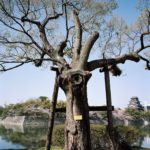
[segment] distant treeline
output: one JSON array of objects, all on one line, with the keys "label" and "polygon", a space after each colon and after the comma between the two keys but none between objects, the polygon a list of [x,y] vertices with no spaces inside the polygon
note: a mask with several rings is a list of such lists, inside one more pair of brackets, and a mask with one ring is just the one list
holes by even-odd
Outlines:
[{"label": "distant treeline", "polygon": [[[0,107],[0,117],[4,118],[8,116],[19,116],[26,115],[24,116],[31,115],[35,115],[40,116],[44,114],[45,116],[44,111],[47,112],[51,107],[51,101],[48,97],[42,96],[41,96],[38,98],[25,100],[25,101],[20,103],[14,104],[5,105],[4,107]],[[150,121],[150,111],[142,111],[134,109],[126,108],[124,112],[125,115],[127,116],[131,116],[133,120],[145,120]],[[58,100],[57,104],[57,108],[67,107],[66,106],[66,101],[60,100]],[[104,110],[103,112],[96,112],[97,114],[100,113],[102,119],[106,119],[107,118],[107,114]],[[114,111],[118,111],[120,110],[116,110]]]},{"label": "distant treeline", "polygon": [[125,110],[125,114],[132,117],[134,120],[140,120],[138,119],[150,121],[150,110],[146,111],[139,110],[128,108]]},{"label": "distant treeline", "polygon": [[[52,108],[51,107],[51,101],[48,97],[42,96],[41,96],[38,98],[25,100],[25,102],[18,103],[14,104],[5,105],[4,107],[0,107],[0,117],[12,116],[19,115],[17,116],[24,115],[28,115],[29,111],[29,110],[33,110],[37,108],[38,109],[40,110],[45,109],[43,110],[48,109]],[[66,106],[66,102],[62,100],[58,100],[57,104],[57,108],[61,108]]]}]

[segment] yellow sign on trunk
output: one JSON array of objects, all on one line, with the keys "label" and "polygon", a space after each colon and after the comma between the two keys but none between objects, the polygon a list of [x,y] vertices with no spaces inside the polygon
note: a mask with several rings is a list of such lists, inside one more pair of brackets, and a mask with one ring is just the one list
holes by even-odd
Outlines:
[{"label": "yellow sign on trunk", "polygon": [[83,119],[82,116],[83,115],[75,115],[74,118],[74,120],[78,121]]}]

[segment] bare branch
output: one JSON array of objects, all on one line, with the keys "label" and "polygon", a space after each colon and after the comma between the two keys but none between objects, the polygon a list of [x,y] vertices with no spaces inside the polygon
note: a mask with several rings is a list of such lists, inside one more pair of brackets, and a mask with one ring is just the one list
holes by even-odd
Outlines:
[{"label": "bare branch", "polygon": [[[38,21],[32,20],[27,17],[29,14],[30,4],[30,0],[28,0],[28,5],[27,12],[25,9],[23,3],[22,5],[22,1],[19,0],[19,4],[20,3],[23,10],[24,11],[19,10],[25,15],[21,17],[21,21],[24,22],[28,22],[39,26],[40,24],[40,22]],[[19,6],[18,7],[19,9]]]},{"label": "bare branch", "polygon": [[[64,49],[66,44],[65,44],[62,42],[59,46],[58,52],[57,50],[56,52],[52,45],[48,41],[45,29],[45,25],[47,24],[49,20],[54,19],[56,19],[64,13],[56,14],[54,16],[46,18],[42,24],[38,21],[32,20],[27,17],[30,12],[29,11],[29,6],[30,4],[28,0],[28,7],[26,11],[25,8],[22,3],[22,1],[19,1],[21,9],[20,11],[25,15],[20,19],[18,21],[18,17],[17,19],[9,13],[3,4],[0,4],[2,8],[2,10],[5,14],[7,16],[11,19],[12,19],[14,23],[15,23],[21,28],[20,30],[16,29],[17,31],[21,31],[20,32],[25,34],[31,41],[32,44],[35,45],[36,48],[42,51],[44,55],[42,57],[43,59],[45,54],[46,54],[50,57],[52,61],[57,62],[59,65],[61,62],[61,66],[62,66],[67,63],[66,62],[61,56],[62,56],[63,52],[61,54],[61,50]],[[21,21],[24,22],[28,22],[29,24],[33,24],[37,25],[38,29],[39,29],[40,37],[42,41],[43,45],[42,47],[35,41],[34,37],[30,34],[29,34],[28,30],[25,29],[24,24],[22,25]],[[20,41],[12,41],[6,40],[6,43],[4,39],[3,44],[6,44],[7,41],[9,44],[31,44],[29,43],[28,43]],[[6,25],[8,26],[12,29],[16,30],[12,27],[8,25]],[[38,65],[36,66],[39,66],[39,63],[37,63]],[[42,63],[41,60],[40,63]]]},{"label": "bare branch", "polygon": [[[60,64],[62,63],[58,60],[49,58],[44,58],[45,53],[42,53],[41,58],[39,59],[34,59],[26,57],[22,57],[22,59],[27,59],[23,61],[19,60],[21,61],[13,60],[15,61],[5,61],[1,60],[0,63],[0,65],[2,69],[0,69],[0,71],[8,71],[19,67],[25,64],[29,63],[34,62],[35,66],[37,67],[41,66],[43,61],[50,61],[55,62],[59,64]],[[6,68],[5,69],[4,65],[5,63],[5,65],[10,64],[18,64],[12,67]]]},{"label": "bare branch", "polygon": [[23,32],[23,31],[13,27],[5,22],[1,19],[0,18],[0,22],[1,22],[7,27],[18,32],[24,33]]},{"label": "bare branch", "polygon": [[41,56],[39,60],[35,60],[34,62],[36,67],[38,67],[42,65],[44,57],[46,53],[44,51],[41,55]]},{"label": "bare branch", "polygon": [[30,42],[26,42],[17,40],[19,41],[9,41],[7,38],[3,37],[0,36],[0,43],[8,45],[9,44],[22,44],[26,46],[28,45],[32,45],[34,43]]},{"label": "bare branch", "polygon": [[68,1],[67,2],[66,1],[67,5],[73,7],[74,10],[79,11],[81,10],[75,6],[72,2]]},{"label": "bare branch", "polygon": [[23,63],[21,63],[12,67],[6,68],[2,65],[1,64],[2,69],[0,69],[1,72],[8,71],[19,67],[25,64]]},{"label": "bare branch", "polygon": [[149,35],[150,33],[150,32],[144,32],[146,33],[142,33],[140,39],[141,44],[141,48],[137,51],[138,53],[142,51],[144,48],[145,50],[144,40],[144,36]]},{"label": "bare branch", "polygon": [[137,50],[136,49],[136,53],[139,53],[145,49],[150,48],[150,45],[146,45],[148,46],[144,46],[142,49],[142,47]]},{"label": "bare branch", "polygon": [[21,23],[17,20],[16,21],[15,17],[10,14],[0,2],[0,5],[4,13],[10,18],[17,24],[21,27],[23,33],[27,35],[33,43],[34,44],[40,49],[42,50],[42,48],[40,46],[33,38],[25,29]]},{"label": "bare branch", "polygon": [[54,4],[52,2],[52,7],[54,11],[54,15],[53,16],[49,16],[47,15],[46,17],[41,24],[42,24],[43,27],[45,27],[50,20],[58,19],[59,17],[63,15],[63,5],[64,5],[62,0],[62,13],[56,13],[55,11]]},{"label": "bare branch", "polygon": [[95,60],[88,62],[87,67],[88,70],[91,71],[95,70],[95,69],[103,67],[108,64],[109,65],[114,65],[122,63],[122,64],[126,62],[124,61],[131,60],[129,61],[139,62],[140,60],[139,55],[136,53],[129,53],[131,54],[126,54],[122,56],[116,58],[106,59],[101,59]]},{"label": "bare branch", "polygon": [[28,22],[34,24],[38,26],[42,24],[38,21],[31,20],[25,16],[24,15],[21,19],[22,22]]},{"label": "bare branch", "polygon": [[80,61],[79,66],[79,68],[84,68],[87,66],[85,66],[89,56],[91,49],[95,42],[98,38],[99,37],[99,33],[98,32],[94,32],[90,37],[82,48],[80,56],[80,60],[78,61]]},{"label": "bare branch", "polygon": [[43,22],[42,21],[42,26],[45,27],[50,20],[56,19],[63,15],[63,13],[60,13],[56,14],[56,15],[45,18]]},{"label": "bare branch", "polygon": [[75,27],[75,31],[76,35],[75,42],[73,50],[73,61],[77,61],[77,60],[79,57],[80,52],[81,48],[82,36],[82,29],[80,21],[78,17],[78,12],[74,10],[73,12],[73,16]]},{"label": "bare branch", "polygon": [[[66,36],[65,41],[69,40],[68,39],[69,33],[70,28],[69,30],[68,26],[68,21],[67,8],[66,4],[64,4],[64,6],[65,18],[66,32]],[[63,4],[62,6],[62,11],[63,9]],[[62,1],[63,3],[63,0]]]},{"label": "bare branch", "polygon": [[40,34],[40,37],[43,43],[44,48],[44,52],[46,52],[48,56],[49,54],[50,58],[53,51],[54,53],[54,47],[53,49],[52,44],[51,46],[48,40],[45,32],[45,28],[41,25],[39,26],[38,26]]},{"label": "bare branch", "polygon": [[150,61],[142,56],[140,55],[139,54],[140,59],[141,59],[146,62],[146,68],[144,69],[150,70]]}]

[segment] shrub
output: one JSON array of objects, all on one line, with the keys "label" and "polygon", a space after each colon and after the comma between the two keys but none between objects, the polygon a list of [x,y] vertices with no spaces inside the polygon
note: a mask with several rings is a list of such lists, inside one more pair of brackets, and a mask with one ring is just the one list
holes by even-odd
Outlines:
[{"label": "shrub", "polygon": [[54,128],[52,142],[54,146],[57,146],[64,147],[64,125],[56,125]]},{"label": "shrub", "polygon": [[145,120],[150,121],[150,109],[149,111],[145,111],[143,116]]},{"label": "shrub", "polygon": [[2,116],[4,108],[0,108],[0,116]]},{"label": "shrub", "polygon": [[[102,147],[104,147],[106,143],[107,138],[106,133],[106,127],[103,125],[91,125],[91,134],[92,144],[94,149]],[[54,146],[57,146],[64,147],[64,142],[65,144],[64,138],[65,140],[64,133],[64,125],[56,125],[54,128],[52,142]]]},{"label": "shrub", "polygon": [[[26,110],[32,108],[30,109],[35,108],[50,109],[51,103],[51,101],[47,98],[49,97],[41,96],[39,98],[35,99],[29,99],[24,102],[15,104],[4,105],[6,106],[2,109],[1,107],[0,110],[0,116],[4,118],[8,116],[23,115],[31,115],[33,114],[29,114]],[[58,100],[57,107],[58,108],[66,107],[66,102],[61,100],[59,102]]]},{"label": "shrub", "polygon": [[66,107],[66,102],[62,100],[60,100],[57,102],[57,106],[55,107],[60,108]]},{"label": "shrub", "polygon": [[127,108],[125,111],[125,113],[133,118],[133,119],[138,120],[143,119],[144,113],[144,111],[137,110],[135,109]]},{"label": "shrub", "polygon": [[[95,150],[99,150],[100,148],[104,148],[108,147],[109,143],[108,138],[108,134],[106,132],[106,126],[104,125],[91,125],[91,136],[92,148]],[[130,145],[134,144],[141,136],[141,134],[138,129],[137,129],[134,127],[123,126],[120,126],[116,127],[117,130],[127,143]],[[64,147],[64,125],[56,125],[54,128],[53,136],[52,140],[52,144],[55,146]]]},{"label": "shrub", "polygon": [[106,147],[107,142],[108,143],[106,130],[106,126],[104,125],[91,125],[91,136],[92,142],[91,140],[93,149],[96,149],[94,150],[99,149],[102,147]]},{"label": "shrub", "polygon": [[118,125],[117,130],[127,143],[130,145],[134,144],[140,137],[141,136],[139,130],[132,126],[119,126]]}]

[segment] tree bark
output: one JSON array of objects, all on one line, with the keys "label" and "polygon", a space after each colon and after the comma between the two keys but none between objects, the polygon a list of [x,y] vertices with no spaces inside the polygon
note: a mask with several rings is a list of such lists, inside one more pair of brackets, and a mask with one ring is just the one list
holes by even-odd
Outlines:
[{"label": "tree bark", "polygon": [[65,136],[65,150],[91,150],[90,127],[89,118],[89,114],[87,96],[87,82],[90,76],[90,74],[86,72],[82,71],[70,71],[72,72],[67,72],[67,74],[61,76],[60,82],[61,87],[64,91],[66,95],[67,102],[66,111],[66,117]]}]

